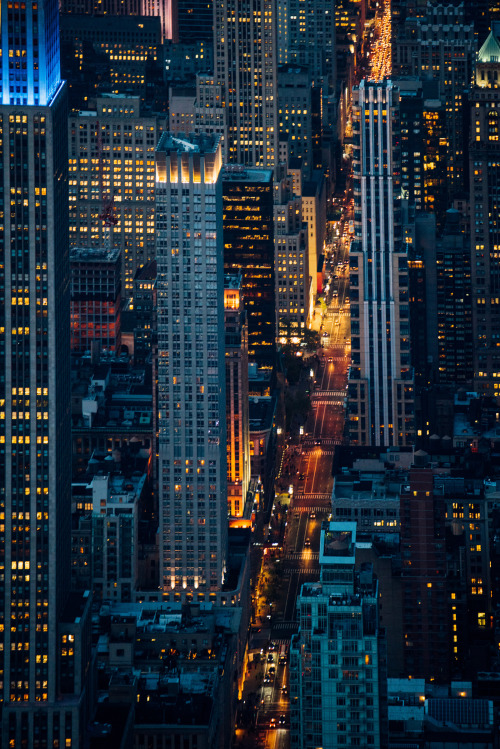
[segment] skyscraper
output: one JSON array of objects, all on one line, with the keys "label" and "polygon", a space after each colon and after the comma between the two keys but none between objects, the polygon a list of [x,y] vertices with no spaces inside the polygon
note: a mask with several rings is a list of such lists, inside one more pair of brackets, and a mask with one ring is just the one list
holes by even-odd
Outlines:
[{"label": "skyscraper", "polygon": [[408,281],[408,261],[402,235],[400,208],[400,174],[398,94],[391,81],[368,83],[364,79],[354,91],[354,207],[355,235],[350,254],[350,286],[352,347],[348,389],[350,438],[353,444],[368,445],[405,445],[412,442],[414,431],[413,404],[413,385],[410,357]]},{"label": "skyscraper", "polygon": [[224,295],[225,317],[226,407],[227,452],[228,514],[233,517],[242,517],[250,481],[249,403],[248,398],[248,332],[247,317],[243,302],[241,273],[225,275]]},{"label": "skyscraper", "polygon": [[297,601],[300,625],[299,634],[292,637],[290,649],[290,689],[291,749],[311,749],[315,747],[341,748],[347,746],[362,746],[378,748],[387,746],[387,710],[385,697],[386,669],[385,635],[379,628],[378,599],[378,584],[370,564],[361,565],[359,570],[355,570],[356,523],[324,521],[321,530],[319,559],[321,568],[320,581],[304,583]]},{"label": "skyscraper", "polygon": [[176,32],[174,28],[174,19],[172,5],[172,0],[61,0],[61,13],[88,14],[99,16],[106,15],[147,16],[159,16],[161,20],[163,39],[175,39]]},{"label": "skyscraper", "polygon": [[[155,167],[154,150],[160,134],[166,127],[166,118],[159,116],[144,116],[141,110],[139,97],[108,94],[96,99],[96,110],[73,113],[69,120],[69,221],[70,241],[71,247],[116,248],[121,249],[121,279],[123,296],[132,296],[134,276],[138,269],[152,260],[155,255],[155,222],[154,211]],[[116,221],[114,227],[102,219],[111,197],[113,198],[113,216]]]},{"label": "skyscraper", "polygon": [[248,358],[265,367],[273,368],[275,363],[276,319],[273,223],[273,171],[266,169],[257,169],[228,166],[223,173],[223,221],[224,243],[224,266],[226,273],[234,273],[241,269],[242,277],[242,291],[248,324]]},{"label": "skyscraper", "polygon": [[161,585],[166,598],[206,600],[222,588],[226,568],[227,530],[224,293],[222,230],[221,150],[218,136],[194,135],[184,140],[165,132],[160,139],[156,154],[157,239],[158,391],[159,415],[160,549]]},{"label": "skyscraper", "polygon": [[223,98],[226,114],[224,149],[225,161],[252,166],[273,167],[278,161],[278,136],[275,25],[275,6],[272,0],[228,0],[227,3],[215,3],[214,34],[215,84],[222,86]]},{"label": "skyscraper", "polygon": [[335,86],[336,64],[336,56],[335,41],[336,37],[334,4],[326,0],[310,0],[306,4],[300,0],[278,0],[276,5],[277,21],[277,49],[278,63],[306,66],[316,86],[321,85],[326,93],[333,91]]},{"label": "skyscraper", "polygon": [[447,168],[448,191],[450,195],[463,192],[465,185],[465,160],[466,138],[465,119],[463,115],[466,91],[470,86],[476,52],[476,40],[474,34],[474,26],[467,18],[464,2],[427,2],[426,8],[419,8],[421,15],[412,15],[395,25],[396,32],[393,39],[393,76],[420,76],[438,81],[440,99],[445,103],[446,111],[445,119],[448,139]]},{"label": "skyscraper", "polygon": [[494,22],[491,33],[480,50],[476,66],[475,83],[471,93],[471,138],[469,154],[470,166],[471,263],[474,351],[474,385],[482,394],[500,395],[500,223],[499,219],[500,203],[500,22]]},{"label": "skyscraper", "polygon": [[[0,107],[0,253],[0,280],[3,296],[0,307],[0,556],[0,653],[1,745],[7,747],[78,746],[79,732],[78,724],[79,696],[69,706],[63,695],[80,691],[73,678],[65,679],[69,667],[78,668],[74,632],[66,637],[63,662],[61,625],[70,596],[71,465],[69,307],[69,265],[67,211],[67,115],[65,87],[59,72],[58,4],[56,0],[34,3],[1,2],[1,41],[2,103]],[[67,648],[68,636],[72,637],[70,656]]]}]

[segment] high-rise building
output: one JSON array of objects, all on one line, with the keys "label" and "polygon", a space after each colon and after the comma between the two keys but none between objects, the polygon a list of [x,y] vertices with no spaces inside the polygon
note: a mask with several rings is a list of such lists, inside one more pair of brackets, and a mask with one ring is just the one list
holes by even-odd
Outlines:
[{"label": "high-rise building", "polygon": [[442,384],[458,384],[462,386],[472,383],[473,375],[472,324],[470,248],[460,228],[460,214],[451,208],[447,213],[444,233],[437,247],[436,257],[437,293],[437,346],[438,350],[437,381]]},{"label": "high-rise building", "polygon": [[316,264],[310,269],[309,261],[307,227],[303,220],[302,199],[294,194],[292,177],[286,176],[275,183],[274,228],[276,293],[278,322],[278,336],[282,344],[289,342],[299,343],[303,338],[308,323],[312,315],[314,293],[313,284],[316,280]]},{"label": "high-rise building", "polygon": [[62,14],[60,20],[62,74],[68,78],[70,109],[86,109],[90,99],[99,91],[125,91],[149,100],[152,83],[163,82],[163,65],[161,21],[156,17],[111,16],[107,15],[101,16]]},{"label": "high-rise building", "polygon": [[403,75],[418,76],[437,80],[439,85],[439,96],[445,104],[448,141],[447,166],[447,177],[450,195],[463,192],[465,187],[467,131],[464,127],[466,120],[463,114],[467,91],[472,78],[476,53],[476,42],[473,24],[466,19],[464,2],[445,1],[440,3],[428,2],[421,14],[408,16],[404,22],[399,23],[393,41],[393,74],[395,78]]},{"label": "high-rise building", "polygon": [[172,0],[61,0],[61,12],[70,14],[87,14],[97,16],[109,15],[114,16],[159,16],[161,20],[163,39],[176,39],[176,30],[174,26],[175,17],[173,13]]},{"label": "high-rise building", "polygon": [[386,648],[384,632],[379,628],[378,597],[378,584],[371,565],[366,563],[356,570],[355,563],[356,523],[324,521],[321,530],[319,559],[321,570],[319,582],[311,582],[303,584],[297,603],[300,631],[292,639],[290,649],[290,695],[291,749],[339,748],[347,746],[387,747],[386,664]]},{"label": "high-rise building", "polygon": [[0,519],[0,724],[0,745],[7,747],[78,746],[82,736],[81,709],[86,696],[83,681],[89,665],[89,652],[83,653],[75,641],[88,614],[91,598],[72,600],[70,589],[71,474],[69,268],[67,213],[67,102],[64,82],[60,80],[58,12],[57,0],[34,3],[1,3],[1,46],[2,102],[0,108],[0,213],[0,227],[2,303],[0,307]]},{"label": "high-rise building", "polygon": [[442,228],[448,206],[447,189],[447,163],[448,143],[445,105],[438,96],[437,82],[412,78],[398,79],[400,96],[401,144],[401,184],[402,192],[409,203],[418,212],[436,213],[438,229]]},{"label": "high-rise building", "polygon": [[250,481],[249,403],[248,398],[248,329],[243,301],[241,273],[230,275],[226,274],[224,278],[226,388],[227,473],[228,495],[228,514],[233,517],[242,517]]},{"label": "high-rise building", "polygon": [[313,166],[313,123],[312,104],[313,100],[312,79],[310,71],[306,68],[288,65],[279,68],[278,85],[278,110],[279,132],[289,134],[289,156],[300,159],[304,174],[307,179],[311,177]]},{"label": "high-rise building", "polygon": [[213,42],[213,0],[176,0],[174,13],[177,32],[177,40],[182,44],[196,42],[204,42],[210,47]]},{"label": "high-rise building", "polygon": [[224,150],[225,162],[233,162],[250,166],[273,167],[278,160],[278,136],[275,25],[275,4],[270,0],[228,0],[227,3],[215,3],[214,31],[215,85],[221,85],[226,118],[225,127]]},{"label": "high-rise building", "polygon": [[220,140],[217,136],[194,135],[184,140],[164,132],[156,149],[158,377],[159,445],[160,582],[165,598],[177,600],[188,597],[200,600],[216,597],[224,582],[227,556],[227,532],[224,292],[222,233],[222,193]]},{"label": "high-rise building", "polygon": [[273,212],[273,174],[271,170],[228,166],[223,173],[223,222],[224,244],[224,268],[226,273],[242,272],[242,293],[248,321],[249,359],[255,361],[261,366],[273,368],[275,363],[276,323]]},{"label": "high-rise building", "polygon": [[118,249],[108,250],[92,250],[76,248],[70,252],[71,278],[71,350],[82,354],[97,344],[102,351],[118,352],[120,347],[120,308],[121,304],[120,261],[120,253]]},{"label": "high-rise building", "polygon": [[471,254],[474,364],[474,386],[480,392],[490,395],[500,395],[500,165],[500,22],[494,22],[491,32],[479,53],[476,65],[475,82],[471,92],[471,134],[469,154],[470,172]]},{"label": "high-rise building", "polygon": [[398,93],[390,80],[379,83],[368,83],[364,79],[354,91],[353,109],[354,159],[354,210],[355,236],[351,246],[350,257],[351,340],[352,349],[348,391],[350,439],[354,445],[410,445],[414,437],[413,384],[410,355],[408,280],[408,266],[406,248],[402,235],[400,199],[400,169]]},{"label": "high-rise building", "polygon": [[[75,247],[102,248],[120,248],[122,269],[121,276],[123,296],[132,296],[134,275],[139,268],[154,259],[155,253],[155,170],[154,150],[161,132],[166,128],[166,118],[159,116],[144,116],[141,111],[139,98],[109,94],[97,98],[95,110],[73,113],[69,119],[69,198],[70,246]],[[113,223],[102,219],[112,210]]]},{"label": "high-rise building", "polygon": [[450,660],[450,644],[447,611],[445,529],[445,511],[443,498],[434,494],[432,469],[413,468],[410,472],[409,485],[401,492],[401,509],[400,513],[401,531],[403,610],[405,672],[413,677],[431,680],[446,681],[449,676]]},{"label": "high-rise building", "polygon": [[311,0],[307,3],[297,0],[278,0],[276,9],[277,45],[278,63],[303,66],[307,67],[315,84],[323,86],[325,93],[334,90],[336,69],[335,22],[335,7],[329,0]]}]

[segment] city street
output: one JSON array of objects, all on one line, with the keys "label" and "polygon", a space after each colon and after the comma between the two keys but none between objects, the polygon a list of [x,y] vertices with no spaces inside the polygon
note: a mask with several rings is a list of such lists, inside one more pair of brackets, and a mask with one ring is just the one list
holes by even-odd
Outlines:
[{"label": "city street", "polygon": [[[311,377],[310,392],[312,408],[298,444],[290,444],[285,451],[281,465],[286,484],[291,484],[293,492],[286,518],[286,529],[283,548],[276,554],[264,553],[262,569],[257,588],[260,616],[256,623],[261,625],[252,637],[251,646],[263,643],[261,661],[245,684],[244,698],[255,690],[257,707],[254,724],[250,732],[239,729],[236,735],[238,747],[267,747],[271,749],[285,749],[289,744],[288,659],[284,665],[279,663],[280,649],[288,654],[290,638],[298,629],[296,602],[303,581],[319,579],[319,546],[321,522],[329,517],[331,510],[332,477],[331,472],[335,447],[343,442],[344,406],[350,349],[350,331],[347,258],[349,238],[345,232],[338,240],[335,262],[330,260],[332,279],[331,297],[326,312],[317,307],[312,327],[320,332],[322,347],[319,351],[319,364]],[[269,601],[262,596],[262,590],[273,582],[275,593]],[[267,653],[266,646],[270,641],[272,650]]]}]

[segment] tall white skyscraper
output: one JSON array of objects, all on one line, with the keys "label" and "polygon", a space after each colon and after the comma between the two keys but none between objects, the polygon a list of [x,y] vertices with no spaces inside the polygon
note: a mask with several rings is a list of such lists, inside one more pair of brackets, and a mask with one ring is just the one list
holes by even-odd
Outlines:
[{"label": "tall white skyscraper", "polygon": [[174,600],[214,600],[222,586],[226,569],[227,529],[224,291],[222,225],[221,149],[218,136],[194,135],[182,140],[166,132],[161,138],[156,151],[158,356],[160,518],[160,555],[161,583],[165,597]]},{"label": "tall white skyscraper", "polygon": [[355,237],[350,249],[351,357],[348,391],[349,401],[348,421],[351,444],[368,445],[404,445],[412,443],[414,436],[414,401],[413,378],[410,362],[408,268],[406,248],[402,234],[400,196],[399,96],[391,81],[369,82],[363,80],[353,93],[354,177],[354,207]]},{"label": "tall white skyscraper", "polygon": [[275,3],[271,0],[229,0],[224,3],[214,3],[214,30],[215,84],[221,85],[226,120],[225,125],[224,157],[226,161],[251,166],[273,167],[278,162],[278,136],[275,25]]}]

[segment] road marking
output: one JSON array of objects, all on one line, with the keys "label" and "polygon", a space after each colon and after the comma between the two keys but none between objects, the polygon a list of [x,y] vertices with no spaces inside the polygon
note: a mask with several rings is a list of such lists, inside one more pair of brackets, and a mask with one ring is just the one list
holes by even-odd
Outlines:
[{"label": "road marking", "polygon": [[343,390],[315,390],[311,395],[312,398],[317,397],[345,397],[347,391]]},{"label": "road marking", "polygon": [[302,492],[295,495],[295,499],[300,499],[304,500],[313,499],[325,499],[330,500],[332,495],[329,493],[306,493]]},{"label": "road marking", "polygon": [[293,511],[301,512],[330,513],[331,511],[331,506],[330,503],[327,507],[323,506],[319,506],[315,507],[315,506],[296,505],[294,504],[292,508]]},{"label": "road marking", "polygon": [[304,558],[304,554],[309,559],[315,560],[319,559],[319,552],[312,552],[305,549],[301,552],[294,552],[284,555],[285,556],[280,558],[292,561]]},{"label": "road marking", "polygon": [[324,398],[320,398],[318,399],[314,398],[311,403],[312,407],[323,405],[342,406],[344,405],[344,401],[338,400],[332,400]]}]

